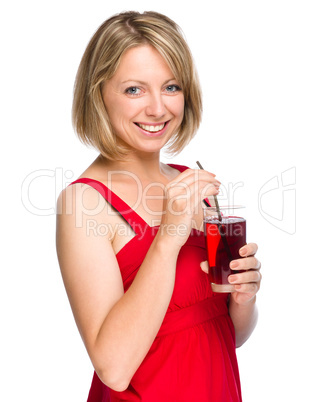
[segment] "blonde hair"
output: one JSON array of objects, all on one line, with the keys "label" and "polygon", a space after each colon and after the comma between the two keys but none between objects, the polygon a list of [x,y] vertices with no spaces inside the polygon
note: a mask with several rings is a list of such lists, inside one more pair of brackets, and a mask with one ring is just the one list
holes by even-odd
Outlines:
[{"label": "blonde hair", "polygon": [[190,50],[177,24],[166,16],[156,12],[148,12],[140,13],[131,11],[114,15],[103,23],[96,32],[90,41],[81,60],[75,81],[72,114],[74,128],[83,143],[94,146],[105,157],[112,160],[123,158],[128,151],[117,143],[115,133],[112,128],[102,97],[102,86],[104,82],[112,77],[117,69],[123,54],[127,49],[146,44],[152,45],[165,59],[183,91],[185,103],[183,120],[178,130],[168,142],[168,153],[178,154],[194,136],[200,124],[202,111],[201,91]]}]

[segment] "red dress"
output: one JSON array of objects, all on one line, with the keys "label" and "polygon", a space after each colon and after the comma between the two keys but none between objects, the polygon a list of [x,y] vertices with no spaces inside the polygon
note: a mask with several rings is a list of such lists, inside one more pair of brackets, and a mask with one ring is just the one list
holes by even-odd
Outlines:
[{"label": "red dress", "polygon": [[[162,325],[146,357],[134,375],[128,388],[122,392],[113,391],[103,384],[95,372],[87,402],[120,402],[124,401],[161,402],[236,402],[242,401],[238,368],[235,350],[235,334],[233,324],[228,313],[226,294],[217,294],[212,292],[207,275],[200,269],[200,262],[207,260],[205,245],[204,233],[193,229],[191,234],[178,255],[174,291]],[[151,227],[132,209],[121,199],[103,184],[95,180],[83,178],[73,182],[88,184],[97,190],[122,216],[130,225],[137,234],[116,255],[121,271],[125,291],[129,288],[160,226]],[[188,168],[178,165],[169,165],[181,172]]]}]

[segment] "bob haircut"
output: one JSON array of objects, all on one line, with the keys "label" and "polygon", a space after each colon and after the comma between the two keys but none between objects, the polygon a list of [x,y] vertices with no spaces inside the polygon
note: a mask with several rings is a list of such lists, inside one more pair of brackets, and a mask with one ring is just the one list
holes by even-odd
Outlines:
[{"label": "bob haircut", "polygon": [[177,154],[188,144],[195,134],[200,124],[202,112],[201,92],[191,53],[178,25],[166,16],[156,12],[146,12],[142,13],[130,11],[121,13],[113,16],[104,22],[98,29],[88,44],[79,66],[75,81],[72,114],[73,126],[79,138],[84,144],[93,146],[106,158],[111,160],[122,159],[127,153],[127,149],[121,145],[117,143],[117,138],[112,128],[102,97],[102,85],[114,75],[118,67],[122,56],[127,49],[143,45],[151,45],[158,51],[166,61],[183,91],[185,102],[183,120],[178,130],[169,141],[167,152],[171,154]]}]

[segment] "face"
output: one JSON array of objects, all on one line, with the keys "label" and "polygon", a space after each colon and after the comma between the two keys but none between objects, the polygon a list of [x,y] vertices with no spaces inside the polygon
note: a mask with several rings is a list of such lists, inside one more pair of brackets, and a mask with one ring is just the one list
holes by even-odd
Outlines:
[{"label": "face", "polygon": [[165,60],[156,49],[148,45],[128,49],[124,54],[117,70],[113,77],[105,83],[102,92],[104,102],[110,120],[115,133],[120,140],[131,149],[142,152],[159,152],[179,127],[183,119],[184,109],[184,98],[182,90]]}]

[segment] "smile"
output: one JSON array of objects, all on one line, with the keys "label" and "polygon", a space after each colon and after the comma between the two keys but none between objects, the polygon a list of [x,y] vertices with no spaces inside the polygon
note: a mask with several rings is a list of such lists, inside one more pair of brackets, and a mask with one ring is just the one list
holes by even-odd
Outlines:
[{"label": "smile", "polygon": [[164,123],[152,125],[147,125],[139,123],[134,123],[142,129],[151,133],[155,133],[161,131],[165,126],[167,122]]}]

